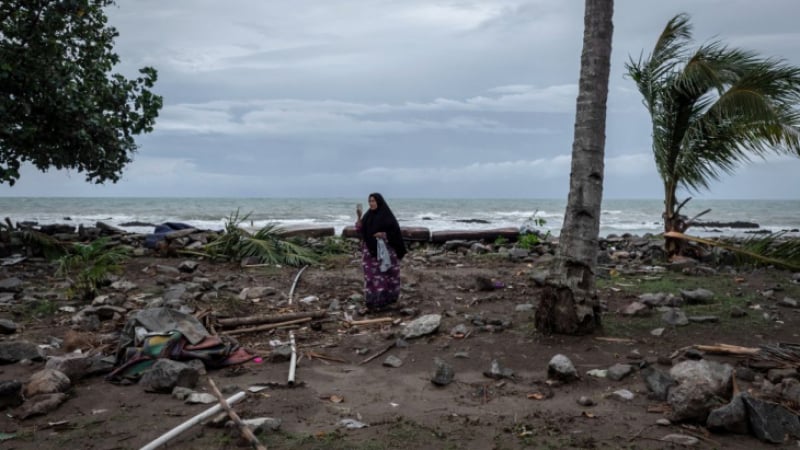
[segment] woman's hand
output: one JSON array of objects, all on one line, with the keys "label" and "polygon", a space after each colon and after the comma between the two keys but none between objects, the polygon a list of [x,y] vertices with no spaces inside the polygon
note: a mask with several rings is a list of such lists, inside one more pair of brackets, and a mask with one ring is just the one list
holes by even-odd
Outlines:
[{"label": "woman's hand", "polygon": [[379,232],[374,234],[374,237],[378,239],[383,239],[385,240],[387,236],[385,232]]}]

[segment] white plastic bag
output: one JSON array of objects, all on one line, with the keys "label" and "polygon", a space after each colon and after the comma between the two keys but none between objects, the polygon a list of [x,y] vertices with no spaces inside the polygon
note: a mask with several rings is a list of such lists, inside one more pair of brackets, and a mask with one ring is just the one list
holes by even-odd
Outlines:
[{"label": "white plastic bag", "polygon": [[380,263],[380,272],[386,272],[391,266],[391,261],[389,253],[385,243],[383,239],[377,239],[377,256]]}]

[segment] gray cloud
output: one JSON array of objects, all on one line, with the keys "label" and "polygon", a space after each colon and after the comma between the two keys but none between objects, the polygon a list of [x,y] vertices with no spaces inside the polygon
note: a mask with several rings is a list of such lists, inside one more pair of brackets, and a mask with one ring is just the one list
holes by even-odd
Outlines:
[{"label": "gray cloud", "polygon": [[[122,60],[118,70],[131,77],[144,64],[159,69],[158,91],[166,101],[154,133],[139,139],[140,149],[118,185],[86,185],[81,174],[24,168],[22,180],[14,187],[0,186],[0,195],[201,196],[358,196],[376,190],[408,197],[565,197],[567,190],[583,23],[583,3],[542,0],[495,0],[469,1],[387,0],[287,1],[140,0],[120,3],[109,10],[110,21],[120,32],[116,48]],[[702,0],[617,0],[615,10],[615,27],[606,150],[605,196],[619,198],[659,198],[662,189],[650,151],[650,122],[633,83],[623,76],[627,59],[648,53],[667,20],[679,11],[691,13],[698,42],[719,39],[800,65],[800,50],[795,22],[800,5],[792,0],[773,0],[769,2]],[[745,166],[698,195],[710,198],[798,198],[800,159],[772,158]]]}]

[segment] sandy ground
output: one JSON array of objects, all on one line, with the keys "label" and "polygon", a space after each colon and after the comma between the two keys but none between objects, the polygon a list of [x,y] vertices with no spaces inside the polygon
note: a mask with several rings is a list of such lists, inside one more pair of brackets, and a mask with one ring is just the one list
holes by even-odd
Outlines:
[{"label": "sandy ground", "polygon": [[[530,261],[513,261],[496,257],[450,254],[432,259],[414,251],[402,262],[403,306],[421,314],[443,314],[439,332],[409,341],[406,348],[395,348],[365,364],[360,363],[393,342],[405,323],[413,318],[398,310],[365,318],[392,317],[395,323],[350,327],[335,314],[317,326],[295,328],[301,356],[297,368],[297,386],[287,387],[288,361],[269,361],[270,340],[287,340],[286,329],[242,335],[239,342],[266,358],[261,362],[208,372],[226,393],[269,382],[272,387],[250,395],[235,408],[243,418],[270,417],[282,419],[281,431],[258,433],[269,448],[443,449],[594,448],[672,448],[659,438],[676,432],[700,438],[699,448],[751,449],[768,447],[751,436],[712,434],[697,424],[655,425],[665,414],[664,404],[647,399],[647,390],[638,373],[617,382],[584,375],[589,369],[606,368],[618,362],[658,364],[657,360],[693,344],[725,343],[745,346],[796,341],[800,316],[796,310],[778,309],[779,317],[764,318],[761,310],[748,309],[748,316],[734,320],[726,314],[732,300],[744,308],[771,301],[764,293],[800,298],[800,286],[791,283],[791,274],[771,269],[703,276],[678,274],[625,274],[599,282],[599,295],[607,307],[604,331],[590,337],[545,336],[534,331],[531,312],[515,312],[516,305],[536,302],[539,290],[530,275],[535,265]],[[71,390],[71,399],[49,414],[19,421],[5,413],[0,419],[0,432],[16,433],[16,438],[0,443],[4,449],[137,449],[208,407],[186,404],[166,394],[145,393],[139,385],[120,386],[95,377],[79,381]],[[183,258],[131,258],[120,277],[138,284],[137,292],[156,294],[171,285],[199,276],[227,284],[216,302],[188,301],[196,309],[211,308],[220,316],[238,316],[288,310],[285,301],[297,268],[241,268],[235,265],[202,261],[195,275],[155,276],[150,268],[158,264],[177,266]],[[645,318],[622,317],[618,312],[656,279],[667,289],[707,286],[723,298],[707,312],[720,313],[721,322],[668,329],[658,338],[649,332],[660,325],[657,313]],[[350,298],[361,291],[361,274],[356,255],[334,258],[325,265],[308,268],[299,280],[293,298],[318,297],[309,305],[292,307],[307,310],[326,308],[335,299],[350,313],[359,307]],[[0,317],[11,318],[25,327],[19,334],[5,337],[43,343],[51,336],[63,337],[69,327],[69,313],[32,315],[14,311],[0,312]],[[166,446],[172,449],[233,449],[243,445],[236,431],[197,425]],[[57,292],[59,288],[51,267],[35,260],[3,268],[2,277],[17,276]],[[570,384],[550,386],[546,383],[548,361],[559,352],[572,360],[583,378]],[[25,380],[45,363],[0,365],[0,380]],[[258,303],[240,300],[236,294],[247,286],[275,286],[281,293]],[[442,388],[431,383],[435,356],[444,360],[455,370],[455,382]],[[511,328],[489,330],[472,324],[475,317],[511,321]],[[497,380],[485,376],[493,360],[514,372],[513,378]],[[479,275],[503,282],[506,287],[489,292],[475,290]],[[612,399],[608,394],[624,387],[637,395],[629,402]],[[341,427],[341,419],[355,419],[369,426],[352,430]],[[466,337],[452,337],[450,329],[464,323],[470,331]],[[389,354],[403,361],[398,369],[381,365]],[[730,357],[707,356],[712,359],[742,366],[746,361]],[[597,403],[586,408],[575,401],[585,395]],[[122,323],[104,322],[104,331],[120,330]],[[786,448],[798,446],[788,440]],[[202,380],[197,390],[207,388]]]}]

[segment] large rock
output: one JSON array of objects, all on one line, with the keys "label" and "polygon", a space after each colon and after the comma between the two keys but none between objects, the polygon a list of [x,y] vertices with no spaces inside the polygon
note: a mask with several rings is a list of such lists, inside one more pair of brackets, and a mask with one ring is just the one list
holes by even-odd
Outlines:
[{"label": "large rock", "polygon": [[24,389],[24,394],[27,399],[38,395],[45,394],[62,393],[68,390],[71,385],[70,379],[63,373],[57,370],[51,369],[43,369],[33,374]]},{"label": "large rock", "polygon": [[89,357],[83,354],[78,355],[73,354],[62,356],[55,356],[49,358],[45,366],[46,369],[52,369],[60,372],[66,375],[73,384],[88,374],[93,364],[93,360]]},{"label": "large rock", "polygon": [[22,382],[16,380],[4,381],[0,382],[0,411],[8,407],[13,407],[18,406],[23,403],[22,390]]},{"label": "large rock", "polygon": [[747,411],[741,393],[733,397],[730,403],[719,408],[712,410],[709,415],[707,421],[707,427],[713,430],[722,430],[734,433],[743,434],[749,434]]},{"label": "large rock", "polygon": [[14,416],[24,420],[25,419],[35,415],[46,414],[55,409],[68,399],[68,395],[63,393],[55,393],[51,394],[42,394],[28,400],[24,405],[14,412]]},{"label": "large rock", "polygon": [[759,439],[766,442],[777,444],[783,443],[788,435],[795,438],[800,438],[800,423],[798,416],[788,410],[782,405],[763,401],[744,394],[742,398],[746,407],[750,428],[755,436]]},{"label": "large rock", "polygon": [[719,405],[715,400],[716,398],[709,386],[705,384],[688,384],[681,384],[670,389],[667,400],[672,410],[670,418],[673,422],[688,421],[693,421],[705,423],[711,410]]},{"label": "large rock", "polygon": [[7,342],[0,342],[0,364],[5,364],[14,363],[23,360],[41,360],[43,356],[37,345],[26,341],[11,341]]},{"label": "large rock", "polygon": [[681,295],[687,304],[701,304],[710,303],[715,296],[713,292],[707,289],[702,288],[698,288],[693,290],[680,290]]},{"label": "large rock", "polygon": [[145,387],[146,391],[170,393],[176,386],[194,388],[198,382],[199,374],[198,370],[180,362],[167,359],[158,359],[150,369],[143,374],[139,384]]},{"label": "large rock", "polygon": [[730,394],[732,385],[733,367],[727,364],[720,364],[713,361],[703,360],[695,361],[691,360],[682,362],[672,367],[670,371],[670,376],[680,384],[691,384],[698,385],[703,384],[707,385],[712,394],[726,399],[730,398]]},{"label": "large rock", "polygon": [[405,339],[409,339],[423,336],[431,333],[437,330],[441,322],[441,314],[428,314],[420,317],[407,324],[402,333],[402,337]]},{"label": "large rock", "polygon": [[675,380],[667,374],[653,367],[648,367],[642,371],[641,374],[650,393],[650,397],[655,400],[664,401],[667,399],[668,393],[670,388],[676,385]]},{"label": "large rock", "polygon": [[22,280],[16,277],[0,280],[0,292],[9,292],[18,293],[23,290],[23,284]]},{"label": "large rock", "polygon": [[548,365],[548,377],[564,382],[568,382],[579,379],[578,373],[574,365],[570,359],[564,355],[560,354],[556,354],[550,361]]},{"label": "large rock", "polygon": [[17,324],[11,320],[7,319],[0,319],[0,334],[14,334],[17,330]]}]

